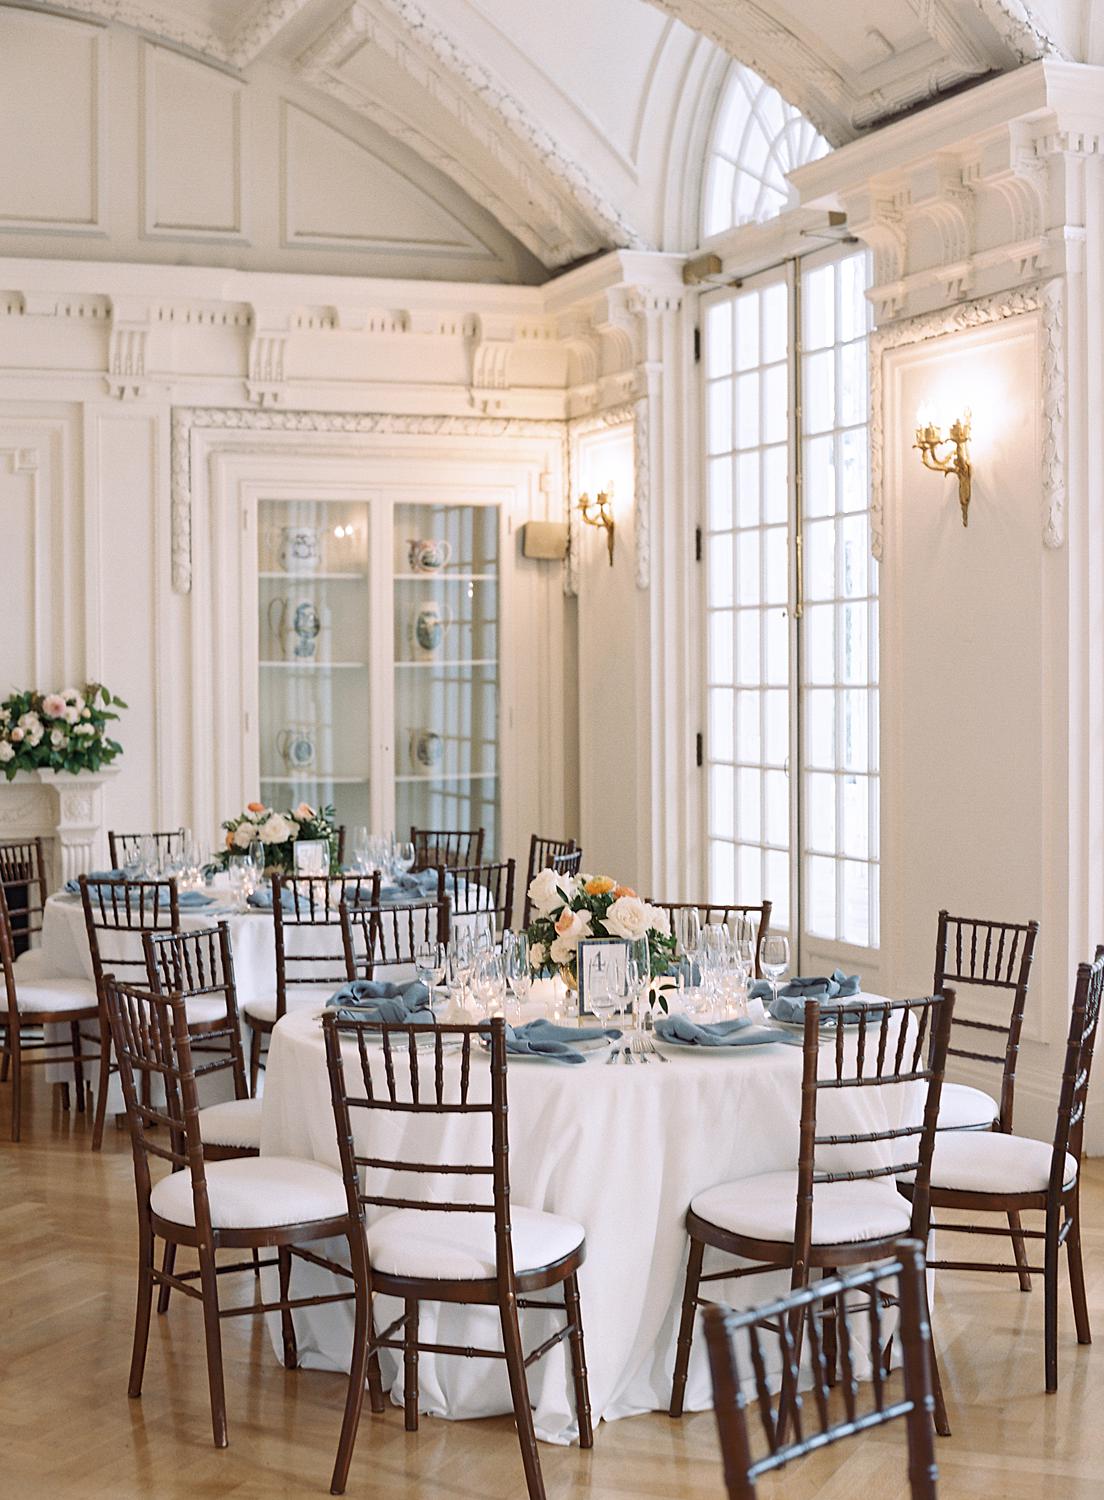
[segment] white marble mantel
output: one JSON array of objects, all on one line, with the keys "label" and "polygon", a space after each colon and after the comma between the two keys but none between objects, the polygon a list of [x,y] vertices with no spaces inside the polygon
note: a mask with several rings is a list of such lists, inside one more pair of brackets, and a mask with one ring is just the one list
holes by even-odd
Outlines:
[{"label": "white marble mantel", "polygon": [[103,788],[120,770],[114,765],[95,772],[70,773],[43,769],[29,772],[19,771],[11,781],[0,781],[0,838],[44,837],[52,854],[52,884],[59,885],[85,871],[107,868],[107,841],[104,817]]}]

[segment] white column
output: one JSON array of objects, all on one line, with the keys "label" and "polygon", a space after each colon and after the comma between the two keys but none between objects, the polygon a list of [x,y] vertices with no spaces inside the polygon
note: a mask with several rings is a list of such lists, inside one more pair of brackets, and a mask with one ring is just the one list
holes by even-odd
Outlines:
[{"label": "white column", "polygon": [[107,767],[99,772],[71,773],[41,770],[32,774],[55,793],[57,804],[55,831],[62,884],[82,873],[107,868],[107,842],[103,811],[103,789],[106,781],[117,774],[117,769]]}]

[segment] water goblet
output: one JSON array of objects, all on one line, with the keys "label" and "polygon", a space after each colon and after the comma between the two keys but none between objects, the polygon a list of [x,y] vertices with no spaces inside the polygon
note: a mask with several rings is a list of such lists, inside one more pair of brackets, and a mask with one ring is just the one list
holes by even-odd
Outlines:
[{"label": "water goblet", "polygon": [[159,868],[160,864],[157,841],[152,835],[143,835],[138,841],[138,861],[141,877],[147,879],[156,878],[160,872]]},{"label": "water goblet", "polygon": [[415,851],[413,843],[409,841],[395,842],[392,863],[396,875],[408,873],[413,867],[415,860]]},{"label": "water goblet", "polygon": [[508,930],[503,936],[502,952],[507,981],[513,997],[513,1013],[517,1023],[521,1020],[522,1007],[532,988],[533,976],[531,967],[528,938],[525,932],[512,933]]},{"label": "water goblet", "polygon": [[366,874],[371,873],[371,848],[370,835],[367,827],[363,825],[356,825],[352,831],[350,845],[353,855],[354,866],[358,873]]},{"label": "water goblet", "polygon": [[427,941],[418,945],[415,951],[415,965],[418,978],[428,988],[430,1008],[438,1019],[447,1007],[448,1001],[447,993],[441,998],[438,987],[445,976],[447,961],[447,950],[445,944]]},{"label": "water goblet", "polygon": [[615,991],[607,968],[594,972],[587,987],[586,1000],[587,1007],[594,1012],[603,1028],[609,1025],[617,1009],[620,997]]},{"label": "water goblet", "polygon": [[502,1014],[504,1009],[506,982],[501,956],[498,952],[485,950],[479,953],[474,974],[473,989],[483,1015],[488,1017]]},{"label": "water goblet", "polygon": [[772,997],[772,1012],[776,1008],[779,986],[778,981],[789,966],[790,958],[788,938],[784,935],[768,934],[763,941],[761,960],[762,967],[771,985]]}]

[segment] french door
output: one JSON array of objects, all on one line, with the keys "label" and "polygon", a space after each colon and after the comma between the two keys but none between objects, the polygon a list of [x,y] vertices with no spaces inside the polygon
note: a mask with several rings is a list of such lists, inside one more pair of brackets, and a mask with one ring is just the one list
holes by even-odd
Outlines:
[{"label": "french door", "polygon": [[711,902],[773,900],[773,928],[790,933],[795,967],[854,961],[878,947],[878,642],[876,565],[870,554],[867,410],[867,256],[829,253],[794,262],[703,299],[705,661],[706,889]]}]

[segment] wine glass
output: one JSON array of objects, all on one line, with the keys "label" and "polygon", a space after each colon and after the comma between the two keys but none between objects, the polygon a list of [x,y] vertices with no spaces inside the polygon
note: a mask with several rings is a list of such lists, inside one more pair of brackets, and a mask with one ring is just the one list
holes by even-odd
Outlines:
[{"label": "wine glass", "polygon": [[522,1006],[532,987],[533,978],[530,962],[528,937],[524,931],[516,933],[507,930],[503,936],[502,953],[507,982],[513,997],[513,1007],[516,1020],[520,1022]]},{"label": "wine glass", "polygon": [[790,956],[788,939],[785,935],[768,934],[763,941],[761,961],[762,967],[770,983],[772,992],[772,1013],[776,1006],[779,986],[778,981],[789,966]]},{"label": "wine glass", "polygon": [[259,835],[251,841],[248,852],[252,875],[252,891],[257,889],[263,884],[266,861],[266,855],[264,843]]},{"label": "wine glass", "polygon": [[603,1028],[608,1025],[616,1011],[620,997],[616,994],[611,978],[609,966],[591,971],[587,987],[586,1000],[587,1007],[594,1012]]},{"label": "wine glass", "polygon": [[371,874],[371,838],[368,828],[363,825],[356,825],[352,830],[350,847],[353,853],[354,865],[359,874]]},{"label": "wine glass", "polygon": [[699,910],[694,907],[676,910],[676,938],[680,955],[692,961],[699,951],[701,944],[701,918]]},{"label": "wine glass", "polygon": [[[644,1030],[644,1003],[650,983],[650,973],[647,961],[642,962],[637,953],[631,950],[626,963],[626,987],[629,1012],[632,1018],[633,1030]],[[633,942],[632,949],[636,948],[637,944]]]},{"label": "wine glass", "polygon": [[479,952],[474,973],[473,989],[483,1015],[490,1017],[503,1013],[506,989],[506,980],[501,955],[492,949]]},{"label": "wine glass", "polygon": [[394,846],[392,862],[395,873],[399,875],[408,873],[413,867],[415,860],[415,853],[414,844],[409,841],[398,841]]},{"label": "wine glass", "polygon": [[252,886],[253,868],[250,855],[235,853],[230,856],[228,863],[229,883],[235,906],[239,909],[244,909]]},{"label": "wine glass", "polygon": [[159,859],[157,841],[152,835],[142,835],[138,841],[138,864],[141,877],[148,879],[156,878],[159,873]]},{"label": "wine glass", "polygon": [[428,989],[430,1007],[436,1017],[447,1008],[448,999],[447,992],[442,999],[437,988],[445,976],[448,956],[446,947],[443,943],[427,941],[419,944],[415,951],[415,967],[419,979]]},{"label": "wine glass", "polygon": [[466,1009],[467,995],[475,966],[476,951],[470,930],[462,930],[456,934],[452,947],[452,968],[459,985],[461,1006]]}]

